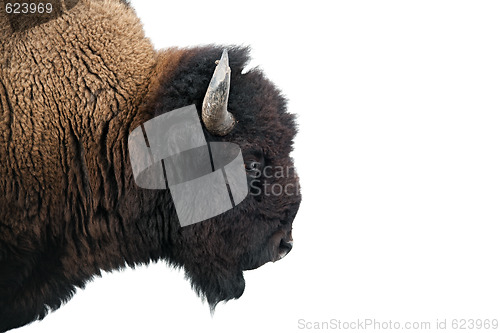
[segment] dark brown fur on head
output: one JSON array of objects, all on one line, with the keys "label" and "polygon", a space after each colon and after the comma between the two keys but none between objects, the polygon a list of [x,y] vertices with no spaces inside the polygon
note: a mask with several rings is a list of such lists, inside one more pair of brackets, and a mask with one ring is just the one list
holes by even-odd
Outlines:
[{"label": "dark brown fur on head", "polygon": [[[296,133],[294,117],[286,111],[286,101],[276,87],[257,69],[253,69],[244,74],[242,72],[248,60],[248,48],[229,47],[230,66],[232,70],[228,108],[237,120],[237,126],[225,137],[212,136],[205,128],[207,141],[225,141],[237,143],[242,149],[245,161],[258,160],[266,171],[259,179],[248,177],[255,192],[235,208],[217,217],[188,227],[179,228],[177,220],[171,227],[175,236],[172,240],[173,246],[169,255],[170,260],[183,266],[195,289],[206,298],[212,307],[221,301],[239,297],[244,290],[243,270],[254,268],[274,259],[275,254],[270,252],[279,246],[272,241],[278,241],[290,234],[292,223],[300,202],[297,179],[290,156],[292,141]],[[212,74],[215,68],[215,60],[221,56],[223,46],[208,46],[184,50],[174,71],[163,77],[151,97],[142,107],[155,115],[187,105],[195,104],[199,111]],[[270,190],[274,183],[276,188],[287,188],[290,195],[273,195]]]},{"label": "dark brown fur on head", "polygon": [[[243,271],[279,259],[280,240],[291,240],[292,223],[300,203],[298,184],[290,154],[296,130],[295,118],[286,111],[286,101],[276,87],[257,69],[242,73],[250,55],[247,48],[228,47],[232,73],[228,108],[238,121],[235,127],[226,137],[214,136],[204,129],[208,141],[234,142],[241,147],[245,162],[257,161],[260,169],[267,168],[266,176],[247,173],[252,194],[233,209],[206,221],[181,228],[168,190],[148,190],[140,188],[134,183],[127,146],[128,134],[142,123],[160,114],[194,103],[199,111],[210,80],[224,47],[216,46],[155,51],[144,34],[133,9],[119,1],[99,1],[81,0],[69,11],[50,21],[30,28],[14,31],[4,17],[0,17],[0,152],[0,331],[20,326],[45,316],[49,310],[56,309],[102,270],[108,270],[161,260],[184,269],[194,288],[214,308],[217,303],[241,296],[244,289]],[[274,195],[268,191],[273,184],[286,189],[291,195]]]}]

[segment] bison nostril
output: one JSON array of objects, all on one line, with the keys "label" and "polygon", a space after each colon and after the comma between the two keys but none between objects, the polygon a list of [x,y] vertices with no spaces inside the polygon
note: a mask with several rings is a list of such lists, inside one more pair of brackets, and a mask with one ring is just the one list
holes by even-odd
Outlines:
[{"label": "bison nostril", "polygon": [[279,245],[279,257],[280,259],[286,256],[291,250],[293,246],[293,241],[286,241],[282,239]]},{"label": "bison nostril", "polygon": [[287,249],[291,250],[293,246],[293,241],[289,241],[281,240],[280,245],[280,247],[289,248]]}]

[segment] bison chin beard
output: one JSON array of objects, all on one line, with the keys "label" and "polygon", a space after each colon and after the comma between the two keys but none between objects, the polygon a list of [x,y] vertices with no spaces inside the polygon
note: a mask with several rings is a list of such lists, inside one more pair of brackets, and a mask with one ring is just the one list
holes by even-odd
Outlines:
[{"label": "bison chin beard", "polygon": [[245,282],[242,270],[234,271],[230,271],[226,269],[222,269],[216,265],[211,265],[207,266],[200,265],[196,266],[184,266],[186,274],[186,278],[191,281],[191,286],[198,296],[209,303],[210,310],[213,316],[216,307],[219,302],[225,302],[232,299],[237,299],[243,294],[245,287]]}]

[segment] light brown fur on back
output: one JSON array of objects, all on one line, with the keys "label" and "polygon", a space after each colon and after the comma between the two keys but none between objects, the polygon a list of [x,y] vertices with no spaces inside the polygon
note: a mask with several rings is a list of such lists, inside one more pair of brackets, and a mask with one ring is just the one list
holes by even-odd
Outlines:
[{"label": "light brown fur on back", "polygon": [[[116,117],[128,119],[134,116],[138,104],[145,94],[157,60],[157,54],[149,40],[144,35],[141,24],[134,11],[120,2],[111,0],[97,1],[81,0],[71,10],[48,22],[23,30],[13,31],[5,19],[5,12],[0,19],[1,28],[0,77],[0,175],[5,178],[0,180],[0,187],[7,188],[5,192],[17,197],[4,198],[3,203],[9,203],[9,207],[0,207],[0,216],[8,213],[12,222],[12,215],[18,215],[20,222],[31,213],[21,210],[29,202],[40,210],[37,214],[49,214],[40,199],[45,193],[63,195],[64,185],[73,181],[67,173],[75,159],[93,158],[84,155],[84,151],[93,149],[84,145],[98,145],[97,141],[111,120]],[[59,184],[61,189],[45,189],[43,184]],[[23,184],[16,184],[16,180],[23,179]],[[91,173],[99,170],[86,170]]]}]

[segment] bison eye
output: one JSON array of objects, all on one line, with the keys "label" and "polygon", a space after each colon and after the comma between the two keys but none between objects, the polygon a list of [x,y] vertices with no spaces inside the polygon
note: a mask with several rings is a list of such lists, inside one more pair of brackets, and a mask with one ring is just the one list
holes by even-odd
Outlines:
[{"label": "bison eye", "polygon": [[256,161],[252,161],[245,164],[245,168],[246,170],[251,172],[254,171],[259,171],[260,169],[261,163],[260,163]]}]

